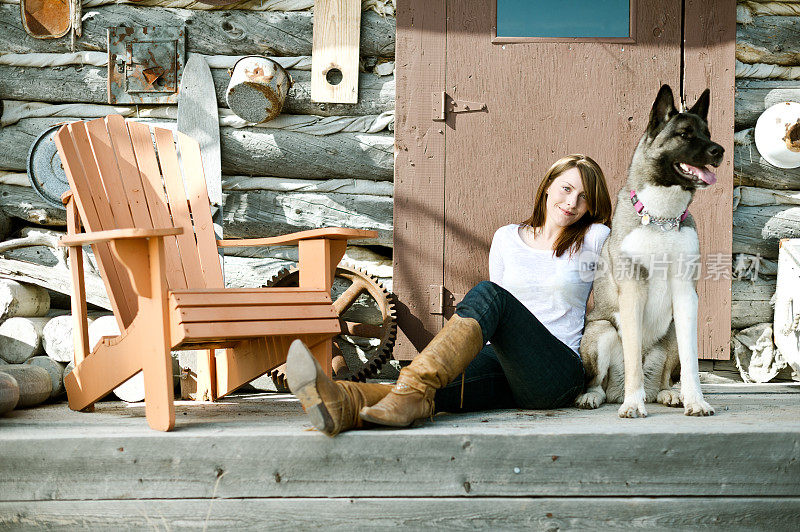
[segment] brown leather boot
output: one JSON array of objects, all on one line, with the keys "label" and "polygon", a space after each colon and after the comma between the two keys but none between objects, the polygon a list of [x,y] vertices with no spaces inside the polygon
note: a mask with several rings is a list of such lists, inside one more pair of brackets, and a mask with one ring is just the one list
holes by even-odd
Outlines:
[{"label": "brown leather boot", "polygon": [[432,416],[434,409],[434,395],[436,390],[446,385],[464,370],[484,345],[481,328],[477,320],[454,315],[421,353],[406,367],[401,370],[398,380],[391,392],[374,406],[362,408],[360,414],[361,419],[373,423],[397,427],[409,426],[416,419]]},{"label": "brown leather boot", "polygon": [[296,339],[291,345],[288,353],[286,365],[286,377],[290,390],[297,396],[315,428],[331,437],[343,431],[361,427],[364,423],[358,416],[361,407],[374,405],[391,390],[392,386],[388,384],[368,383],[360,383],[345,381],[333,381],[324,372],[322,368],[302,341]]}]

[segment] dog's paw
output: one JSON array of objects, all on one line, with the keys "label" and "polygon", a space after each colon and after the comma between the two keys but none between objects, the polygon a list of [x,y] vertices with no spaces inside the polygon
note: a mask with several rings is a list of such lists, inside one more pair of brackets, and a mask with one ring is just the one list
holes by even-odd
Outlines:
[{"label": "dog's paw", "polygon": [[653,403],[657,401],[658,395],[658,390],[649,390],[645,389],[647,390],[645,394],[645,402],[648,403]]},{"label": "dog's paw", "polygon": [[682,403],[679,392],[670,389],[666,389],[659,392],[657,398],[657,402],[670,407],[680,407]]},{"label": "dog's paw", "polygon": [[619,416],[623,418],[630,418],[645,417],[647,416],[647,412],[645,408],[644,401],[640,398],[629,398],[631,399],[626,399],[620,407],[618,411]]},{"label": "dog's paw", "polygon": [[575,406],[584,409],[596,409],[605,401],[605,394],[601,391],[589,391],[578,396],[575,401]]},{"label": "dog's paw", "polygon": [[714,415],[715,411],[713,407],[712,407],[701,397],[695,397],[690,400],[684,399],[684,413],[688,416],[707,416]]}]

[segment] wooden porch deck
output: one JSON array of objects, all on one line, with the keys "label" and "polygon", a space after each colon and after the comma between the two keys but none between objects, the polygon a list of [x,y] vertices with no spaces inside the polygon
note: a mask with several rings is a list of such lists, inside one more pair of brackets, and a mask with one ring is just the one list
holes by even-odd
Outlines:
[{"label": "wooden porch deck", "polygon": [[411,529],[581,529],[643,527],[684,529],[717,524],[727,530],[746,529],[795,530],[800,519],[800,384],[703,386],[718,414],[706,419],[684,417],[682,411],[649,404],[649,418],[627,421],[616,417],[616,406],[605,405],[598,410],[507,411],[439,416],[416,429],[355,431],[330,439],[312,430],[293,396],[277,394],[241,395],[210,404],[179,402],[176,429],[168,434],[148,429],[142,406],[115,402],[100,403],[93,415],[69,411],[65,403],[18,411],[0,420],[0,529],[40,528],[51,529],[286,529],[367,530],[393,526]]}]

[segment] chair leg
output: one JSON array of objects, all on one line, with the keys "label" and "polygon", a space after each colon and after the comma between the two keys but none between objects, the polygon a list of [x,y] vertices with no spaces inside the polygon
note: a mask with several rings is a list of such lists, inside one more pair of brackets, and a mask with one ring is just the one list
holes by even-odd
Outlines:
[{"label": "chair leg", "polygon": [[332,379],[332,351],[333,343],[331,339],[327,339],[309,348],[311,353],[323,369],[328,377]]},{"label": "chair leg", "polygon": [[75,367],[71,373],[65,376],[64,382],[68,397],[70,410],[83,410],[88,407],[141,370],[141,363],[135,353],[130,355],[125,352],[129,350],[130,342],[126,342],[127,338],[123,339],[114,345],[99,344],[93,352]]},{"label": "chair leg", "polygon": [[145,352],[143,373],[144,377],[146,418],[151,428],[162,431],[169,431],[175,426],[174,391],[174,385],[172,371],[172,363],[170,349],[161,349],[156,344]]}]

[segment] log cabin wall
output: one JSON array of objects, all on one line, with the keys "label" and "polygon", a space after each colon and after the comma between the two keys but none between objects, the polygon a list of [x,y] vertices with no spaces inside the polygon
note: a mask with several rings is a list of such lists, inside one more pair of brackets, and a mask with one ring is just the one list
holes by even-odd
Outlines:
[{"label": "log cabin wall", "polygon": [[[106,27],[118,25],[186,25],[186,52],[205,54],[211,64],[221,116],[223,176],[226,209],[225,234],[229,237],[269,236],[328,224],[379,230],[378,246],[352,247],[347,255],[376,274],[391,288],[393,143],[395,95],[394,66],[395,21],[393,0],[365,0],[361,36],[361,69],[358,104],[317,104],[310,101],[311,0],[251,0],[219,8],[187,0],[145,0],[133,3],[104,0],[84,0],[83,34],[72,49],[69,36],[53,40],[34,40],[23,31],[17,0],[0,0],[0,98],[3,107],[0,130],[0,239],[23,237],[46,225],[56,237],[65,225],[64,211],[48,206],[33,191],[24,172],[28,150],[38,134],[53,124],[70,119],[88,118],[116,111],[130,118],[164,122],[175,121],[174,106],[107,106],[106,101]],[[753,128],[760,113],[776,101],[800,101],[800,1],[778,2],[738,1],[734,169],[735,179],[733,243],[732,336],[746,328],[771,323],[778,238],[800,236],[800,169],[778,170],[759,157],[753,141]],[[290,72],[295,81],[283,110],[284,127],[244,127],[227,111],[224,93],[235,56],[261,54],[293,61]],[[227,270],[230,281],[245,284],[255,275],[264,277],[295,258],[290,250],[257,251],[263,259],[244,259],[240,267]],[[5,256],[53,266],[58,258],[45,247],[5,252]],[[736,370],[732,363],[708,362],[707,369]],[[0,259],[0,273],[19,266]],[[333,122],[320,129],[318,116]]]},{"label": "log cabin wall", "polygon": [[[772,166],[760,156],[754,142],[754,127],[759,116],[773,104],[784,101],[800,102],[800,1],[789,0],[778,2],[738,1],[737,9],[734,180],[732,314],[732,364],[715,363],[715,371],[727,365],[730,370],[741,354],[748,358],[746,335],[753,338],[772,325],[774,308],[769,302],[775,293],[779,238],[800,237],[800,168],[782,169]],[[742,360],[738,369],[747,378],[746,360]],[[787,367],[776,378],[792,377]]]},{"label": "log cabin wall", "polygon": [[[35,226],[64,232],[66,212],[43,202],[30,185],[25,171],[29,148],[38,135],[56,123],[117,113],[127,118],[174,126],[177,106],[107,105],[106,28],[114,26],[185,26],[187,54],[203,54],[211,66],[220,114],[224,204],[224,235],[229,238],[267,236],[324,226],[342,226],[377,230],[380,238],[349,248],[347,257],[391,286],[395,25],[393,0],[364,0],[361,30],[359,96],[357,104],[327,104],[310,102],[313,0],[249,0],[219,7],[186,0],[145,0],[133,2],[110,0],[84,0],[82,34],[72,46],[70,36],[45,40],[32,38],[23,30],[18,0],[0,0],[0,97],[2,108],[0,131],[0,211],[13,220],[0,239],[23,237]],[[280,117],[257,128],[246,124],[229,110],[224,97],[230,77],[228,72],[238,57],[252,54],[267,55],[286,65],[294,81]],[[239,251],[269,260],[238,262],[230,256],[229,281],[235,284],[266,278],[297,257],[290,249],[250,250]],[[50,265],[58,261],[47,248],[7,251],[4,256]],[[4,261],[0,266],[0,273],[17,270],[22,266]]]}]

